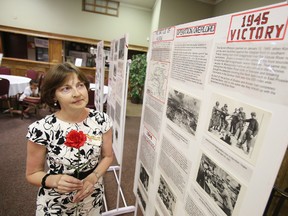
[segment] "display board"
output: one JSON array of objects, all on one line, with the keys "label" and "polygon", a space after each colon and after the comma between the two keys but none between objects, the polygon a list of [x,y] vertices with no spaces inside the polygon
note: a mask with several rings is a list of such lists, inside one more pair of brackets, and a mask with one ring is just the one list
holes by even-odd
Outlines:
[{"label": "display board", "polygon": [[179,25],[155,31],[151,36],[141,122],[140,127],[134,186],[134,192],[143,213],[148,216],[181,215],[245,216],[249,215],[262,216],[288,143],[288,97],[287,93],[288,83],[288,48],[287,25],[288,5],[283,3]]},{"label": "display board", "polygon": [[108,87],[107,108],[107,112],[109,116],[113,119],[113,147],[114,153],[119,164],[122,165],[122,158],[124,141],[125,123],[126,109],[127,95],[127,91],[128,87],[127,84],[127,80],[129,75],[127,69],[128,43],[128,35],[125,35],[119,39],[111,41],[110,49],[109,70]]},{"label": "display board", "polygon": [[96,65],[95,84],[95,90],[94,94],[95,94],[94,104],[96,109],[102,112],[103,111],[104,97],[104,86],[105,68],[105,62],[104,47],[104,43],[105,42],[101,41],[97,43],[96,56]]}]

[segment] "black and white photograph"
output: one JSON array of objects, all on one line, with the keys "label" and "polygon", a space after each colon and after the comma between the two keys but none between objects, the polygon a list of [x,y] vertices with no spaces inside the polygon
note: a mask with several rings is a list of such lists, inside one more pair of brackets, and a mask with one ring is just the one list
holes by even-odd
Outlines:
[{"label": "black and white photograph", "polygon": [[119,42],[120,41],[116,40],[114,42],[114,48],[113,57],[113,61],[117,61],[118,59],[118,46]]},{"label": "black and white photograph", "polygon": [[125,44],[125,38],[121,38],[119,42],[119,54],[118,59],[124,60],[124,56]]},{"label": "black and white photograph", "polygon": [[115,40],[114,45],[114,51],[115,53],[118,52],[118,40]]},{"label": "black and white photograph", "polygon": [[237,181],[214,162],[208,157],[204,154],[202,154],[196,180],[199,185],[221,209],[227,216],[231,216],[235,207],[241,188],[241,184]]},{"label": "black and white photograph", "polygon": [[174,89],[170,89],[168,97],[167,109],[166,114],[167,118],[183,130],[195,136],[195,135],[197,128],[198,121],[200,108],[201,104],[200,100],[196,99],[189,95],[183,93]]},{"label": "black and white photograph", "polygon": [[115,63],[113,66],[113,80],[116,81],[117,71],[117,66]]},{"label": "black and white photograph", "polygon": [[111,42],[111,46],[109,56],[109,61],[113,61],[114,51],[115,42],[113,39]]},{"label": "black and white photograph", "polygon": [[173,216],[174,209],[176,204],[176,198],[169,186],[165,180],[162,176],[160,176],[160,180],[158,189],[157,193],[160,199],[164,205],[166,209],[169,213],[169,215]]},{"label": "black and white photograph", "polygon": [[255,145],[259,145],[261,144],[258,140],[260,131],[263,130],[263,124],[264,118],[268,118],[271,114],[265,111],[247,104],[239,102],[223,96],[218,96],[214,95],[213,99],[211,100],[210,111],[210,116],[207,130],[211,134],[224,144],[231,147],[236,152],[241,155],[252,156]]},{"label": "black and white photograph", "polygon": [[145,168],[144,168],[142,163],[141,162],[140,169],[140,180],[146,192],[148,191],[149,183],[149,176]]},{"label": "black and white photograph", "polygon": [[103,56],[102,57],[103,51],[103,47],[97,47],[97,58],[100,62],[102,60]]},{"label": "black and white photograph", "polygon": [[139,188],[137,188],[137,192],[138,198],[140,199],[141,207],[142,205],[144,212],[146,208],[146,201],[144,199],[144,197],[143,197]]}]

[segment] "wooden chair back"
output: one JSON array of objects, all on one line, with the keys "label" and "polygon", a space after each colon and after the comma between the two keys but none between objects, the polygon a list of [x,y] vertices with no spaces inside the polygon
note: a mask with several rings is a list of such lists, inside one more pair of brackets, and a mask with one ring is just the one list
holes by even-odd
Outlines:
[{"label": "wooden chair back", "polygon": [[7,75],[11,75],[11,71],[10,68],[4,67],[0,67],[0,74]]}]

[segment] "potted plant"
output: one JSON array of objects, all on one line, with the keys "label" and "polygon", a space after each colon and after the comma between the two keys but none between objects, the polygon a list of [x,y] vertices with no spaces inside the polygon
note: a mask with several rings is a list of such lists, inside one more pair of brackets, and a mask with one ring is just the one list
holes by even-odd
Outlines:
[{"label": "potted plant", "polygon": [[146,58],[146,53],[142,54],[137,54],[132,56],[130,67],[129,82],[129,95],[132,103],[141,103],[143,102],[144,84],[145,86],[146,69],[147,65]]}]

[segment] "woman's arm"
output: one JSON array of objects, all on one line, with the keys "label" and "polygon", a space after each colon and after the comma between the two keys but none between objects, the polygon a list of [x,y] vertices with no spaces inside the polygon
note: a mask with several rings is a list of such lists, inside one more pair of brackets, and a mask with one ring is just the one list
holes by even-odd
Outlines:
[{"label": "woman's arm", "polygon": [[89,176],[93,176],[95,180],[95,184],[98,181],[101,176],[105,174],[110,165],[112,164],[114,157],[112,145],[112,128],[107,131],[107,132],[103,134],[103,142],[101,154],[102,156],[100,161],[97,167]]},{"label": "woman's arm", "polygon": [[97,167],[90,175],[85,178],[84,182],[83,189],[76,194],[73,199],[73,202],[78,202],[82,200],[91,194],[94,190],[94,184],[96,184],[101,176],[104,175],[107,170],[112,163],[114,158],[113,150],[112,145],[112,129],[109,129],[103,136],[102,157],[102,158]]},{"label": "woman's arm", "polygon": [[[113,150],[112,145],[112,128],[111,128],[104,134],[103,135],[103,139],[102,154],[102,158],[96,169],[94,170],[92,174],[99,178],[106,173],[107,170],[112,163],[114,158]],[[98,179],[97,180],[98,182]]]},{"label": "woman's arm", "polygon": [[31,141],[27,141],[27,150],[26,169],[26,178],[28,182],[32,184],[37,186],[41,186],[41,181],[45,174],[46,174],[44,170],[45,166],[46,149],[45,146],[39,145]]},{"label": "woman's arm", "polygon": [[[26,172],[26,178],[28,182],[32,184],[37,186],[41,186],[41,183],[43,178],[46,174],[45,170],[46,152],[46,147],[42,145],[37,144],[31,141],[27,141],[27,149]],[[71,176],[59,174],[60,175],[49,175],[46,179],[45,183],[46,187],[53,188],[57,188],[57,190],[61,193],[69,192],[72,191],[82,189],[83,183],[79,180]]]}]

